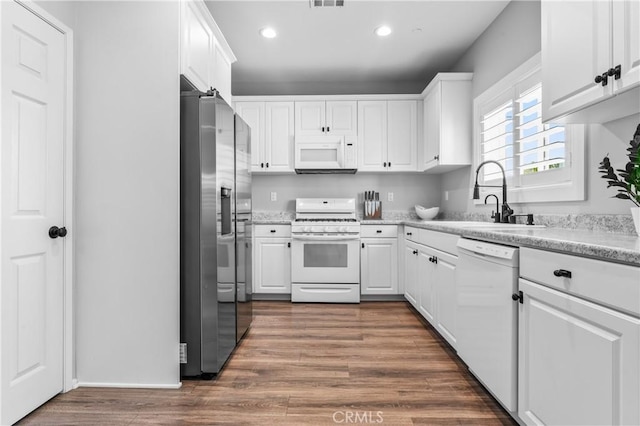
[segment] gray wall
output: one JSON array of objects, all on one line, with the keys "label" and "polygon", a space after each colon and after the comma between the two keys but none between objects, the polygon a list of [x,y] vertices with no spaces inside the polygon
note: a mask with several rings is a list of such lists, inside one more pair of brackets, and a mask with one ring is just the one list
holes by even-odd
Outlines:
[{"label": "gray wall", "polygon": [[[541,42],[540,27],[540,1],[515,1],[510,3],[491,25],[459,60],[451,71],[474,73],[473,86],[473,94],[475,98],[535,54],[540,51]],[[545,214],[630,214],[629,208],[633,205],[628,201],[609,198],[616,192],[606,188],[606,182],[598,176],[597,166],[607,152],[615,166],[623,167],[625,163],[625,150],[640,120],[640,114],[601,125],[593,124],[588,126],[586,134],[586,168],[585,166],[587,200],[575,202],[520,204],[513,204],[518,212]],[[442,175],[442,192],[449,191],[449,201],[442,198],[441,205],[445,211],[468,212],[490,212],[491,207],[476,207],[471,200],[474,172],[468,167]]]},{"label": "gray wall", "polygon": [[[287,211],[295,211],[295,198],[319,197],[348,198],[357,198],[361,203],[364,190],[373,190],[379,192],[382,201],[383,211],[411,211],[416,203],[427,207],[438,206],[440,201],[440,177],[420,174],[368,173],[358,173],[353,175],[253,175],[253,184],[252,193],[254,210]],[[387,192],[394,192],[394,202],[387,202]],[[277,192],[277,202],[270,201],[270,194],[273,191]]]},{"label": "gray wall", "polygon": [[75,227],[74,232],[76,246],[75,271],[76,376],[80,384],[151,386],[176,386],[179,382],[178,344],[179,339],[179,6],[177,2],[44,2],[39,4],[74,30],[75,52]]}]

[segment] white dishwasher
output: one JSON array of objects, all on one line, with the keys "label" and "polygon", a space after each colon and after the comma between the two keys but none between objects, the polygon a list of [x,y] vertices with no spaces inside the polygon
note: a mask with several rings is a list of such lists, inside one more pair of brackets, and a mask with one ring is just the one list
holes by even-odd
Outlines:
[{"label": "white dishwasher", "polygon": [[517,294],[518,276],[518,248],[500,245],[468,239],[460,238],[457,245],[459,257],[456,272],[457,298],[457,346],[458,354],[467,365],[469,369],[507,410],[513,412],[517,412],[517,305],[512,297]]}]

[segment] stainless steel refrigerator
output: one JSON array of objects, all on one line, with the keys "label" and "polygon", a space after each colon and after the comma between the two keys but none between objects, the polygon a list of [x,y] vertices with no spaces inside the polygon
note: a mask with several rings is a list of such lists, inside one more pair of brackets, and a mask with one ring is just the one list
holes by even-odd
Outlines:
[{"label": "stainless steel refrigerator", "polygon": [[[251,321],[251,265],[250,245],[247,241],[246,223],[250,224],[251,210],[251,184],[248,166],[250,162],[250,131],[245,131],[246,136],[240,135],[238,149],[236,149],[236,121],[232,108],[214,91],[205,94],[194,90],[182,90],[180,101],[181,132],[180,137],[180,212],[181,274],[181,375],[211,378],[220,371]],[[188,87],[183,77],[182,87]],[[241,185],[236,186],[236,174]]]}]

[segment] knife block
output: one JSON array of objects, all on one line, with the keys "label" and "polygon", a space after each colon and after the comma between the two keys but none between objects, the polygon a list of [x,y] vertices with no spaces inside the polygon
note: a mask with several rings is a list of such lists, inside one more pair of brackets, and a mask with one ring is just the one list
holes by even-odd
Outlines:
[{"label": "knife block", "polygon": [[382,205],[381,201],[366,200],[364,203],[364,220],[382,219],[381,211],[382,213]]}]

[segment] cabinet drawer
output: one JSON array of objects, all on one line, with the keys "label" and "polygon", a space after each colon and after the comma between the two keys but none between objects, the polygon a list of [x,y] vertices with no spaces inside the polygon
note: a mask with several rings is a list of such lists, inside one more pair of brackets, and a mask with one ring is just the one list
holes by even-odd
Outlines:
[{"label": "cabinet drawer", "polygon": [[443,252],[458,256],[457,243],[460,237],[456,234],[451,234],[443,232],[422,229],[420,235],[418,242],[421,244],[429,246],[439,250]]},{"label": "cabinet drawer", "polygon": [[255,237],[291,237],[291,225],[255,225]]},{"label": "cabinet drawer", "polygon": [[423,230],[421,229],[409,226],[405,226],[404,229],[404,233],[405,239],[411,241],[415,242],[419,242],[420,237],[421,233]]},{"label": "cabinet drawer", "polygon": [[530,280],[547,286],[628,312],[636,316],[640,316],[640,267],[619,264],[558,253],[549,252],[523,247],[520,251],[520,276]]},{"label": "cabinet drawer", "polygon": [[361,228],[361,238],[397,238],[397,225],[362,225]]}]

